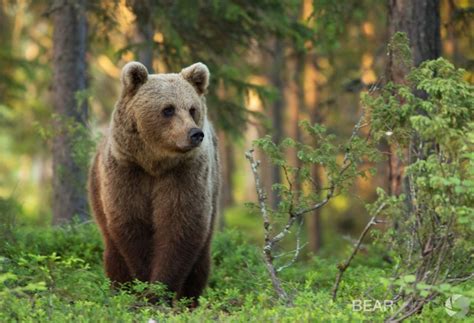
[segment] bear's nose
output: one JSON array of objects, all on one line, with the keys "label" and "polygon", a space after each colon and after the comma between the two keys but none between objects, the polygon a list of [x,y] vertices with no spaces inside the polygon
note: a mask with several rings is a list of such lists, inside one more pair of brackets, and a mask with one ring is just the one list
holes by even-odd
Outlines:
[{"label": "bear's nose", "polygon": [[203,141],[204,135],[204,134],[201,129],[197,128],[192,128],[189,132],[188,136],[189,136],[190,141],[193,146],[197,146]]}]

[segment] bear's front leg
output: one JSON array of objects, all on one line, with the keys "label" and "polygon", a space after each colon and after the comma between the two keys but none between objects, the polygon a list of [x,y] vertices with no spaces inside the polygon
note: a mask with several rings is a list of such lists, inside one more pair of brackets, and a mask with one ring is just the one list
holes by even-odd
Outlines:
[{"label": "bear's front leg", "polygon": [[202,293],[207,283],[210,270],[211,263],[210,248],[210,237],[197,258],[195,263],[191,270],[180,291],[177,296],[178,299],[183,298],[189,298],[192,302],[191,307],[198,307],[198,298]]},{"label": "bear's front leg", "polygon": [[109,229],[110,235],[115,245],[125,261],[132,277],[144,282],[149,280],[150,268],[150,263],[152,252],[152,242],[153,232],[149,225],[136,221],[128,221],[130,222],[114,223],[109,225]]},{"label": "bear's front leg", "polygon": [[117,287],[124,283],[128,282],[132,280],[129,270],[124,258],[113,242],[109,237],[105,244],[104,257],[105,269],[107,277],[111,280],[112,286]]},{"label": "bear's front leg", "polygon": [[155,247],[151,267],[150,282],[160,282],[166,285],[169,291],[178,295],[183,285],[197,259],[200,246],[196,246],[196,243],[191,239],[182,238],[170,232],[163,233],[157,232],[155,235]]}]

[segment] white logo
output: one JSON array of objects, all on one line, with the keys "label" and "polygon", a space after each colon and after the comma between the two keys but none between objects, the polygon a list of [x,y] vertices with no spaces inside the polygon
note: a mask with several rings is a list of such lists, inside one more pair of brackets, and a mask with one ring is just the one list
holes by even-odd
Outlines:
[{"label": "white logo", "polygon": [[381,311],[383,312],[391,310],[392,312],[394,303],[392,300],[357,300],[357,299],[352,301],[352,310],[355,311],[372,312],[377,311]]},{"label": "white logo", "polygon": [[445,309],[448,315],[452,317],[458,318],[462,318],[465,317],[469,310],[470,301],[468,298],[461,295],[455,294],[448,298],[445,303]]}]

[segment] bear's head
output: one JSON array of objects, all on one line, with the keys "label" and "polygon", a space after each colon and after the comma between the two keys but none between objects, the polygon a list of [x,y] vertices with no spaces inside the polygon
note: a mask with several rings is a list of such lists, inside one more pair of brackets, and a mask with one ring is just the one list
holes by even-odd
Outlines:
[{"label": "bear's head", "polygon": [[210,74],[208,68],[203,63],[197,63],[185,68],[179,73],[155,74],[149,74],[145,66],[137,62],[130,62],[124,66],[121,77],[122,87],[122,93],[119,104],[131,120],[141,140],[154,152],[167,155],[182,154],[189,152],[200,145],[204,137],[203,128],[207,110],[203,97],[208,87]]}]

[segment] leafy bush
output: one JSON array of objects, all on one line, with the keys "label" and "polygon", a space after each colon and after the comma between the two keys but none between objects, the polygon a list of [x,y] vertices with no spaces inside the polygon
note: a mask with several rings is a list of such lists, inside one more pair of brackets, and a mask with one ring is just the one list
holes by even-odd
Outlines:
[{"label": "leafy bush", "polygon": [[[324,126],[303,122],[302,127],[314,143],[310,145],[287,138],[277,145],[268,136],[254,142],[280,170],[284,177],[281,183],[273,183],[273,188],[281,198],[277,208],[267,206],[265,193],[262,189],[258,170],[259,162],[254,159],[252,149],[246,155],[254,174],[259,204],[251,206],[262,216],[265,234],[263,251],[265,263],[276,294],[283,300],[293,301],[285,291],[278,276],[281,267],[274,265],[280,261],[274,254],[275,249],[305,213],[323,207],[333,196],[346,191],[353,181],[366,173],[359,167],[366,161],[375,162],[380,159],[374,148],[386,138],[392,147],[397,147],[396,153],[405,167],[404,180],[404,194],[391,196],[379,188],[377,201],[367,207],[372,219],[361,237],[359,243],[370,227],[387,217],[392,225],[379,235],[394,264],[391,274],[378,276],[386,288],[385,297],[394,302],[397,310],[389,315],[389,320],[401,320],[421,312],[423,308],[440,296],[449,297],[459,295],[463,316],[474,295],[465,288],[466,282],[474,278],[474,153],[474,87],[463,79],[463,72],[441,58],[433,61],[426,61],[417,68],[413,68],[402,84],[389,83],[374,93],[367,93],[362,97],[366,119],[358,122],[347,144],[337,145],[334,135],[328,134]],[[407,38],[396,34],[396,41],[392,45],[402,47],[401,53],[409,56]],[[340,273],[334,288],[334,300],[343,273],[348,267],[356,250],[347,262],[338,265]],[[287,149],[295,149],[299,165],[290,165],[284,156]],[[310,170],[316,165],[322,173],[322,183],[315,183]],[[371,127],[366,139],[359,137],[358,132],[363,121]],[[298,239],[293,259],[297,258],[300,244]],[[374,289],[367,284],[366,289]],[[345,291],[353,294],[354,290]]]},{"label": "leafy bush", "polygon": [[474,87],[463,80],[463,71],[455,69],[452,64],[441,58],[437,60],[425,62],[408,75],[406,84],[388,84],[378,95],[365,97],[364,101],[369,108],[373,134],[376,139],[387,137],[390,144],[395,145],[404,164],[406,178],[404,192],[393,205],[393,199],[381,191],[377,204],[386,203],[391,200],[392,207],[385,212],[395,224],[385,235],[398,268],[393,280],[394,298],[402,300],[399,317],[420,309],[424,304],[441,294],[447,296],[462,292],[452,286],[468,279],[474,271],[474,206]]}]

